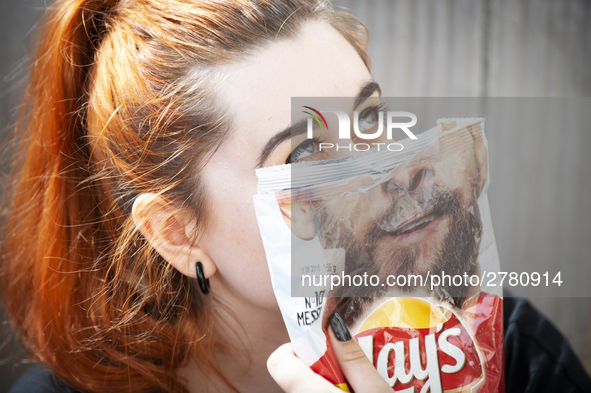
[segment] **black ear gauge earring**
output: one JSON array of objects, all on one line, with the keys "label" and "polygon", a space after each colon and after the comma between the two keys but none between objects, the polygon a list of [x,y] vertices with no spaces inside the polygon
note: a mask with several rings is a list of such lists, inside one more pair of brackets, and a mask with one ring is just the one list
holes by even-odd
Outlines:
[{"label": "black ear gauge earring", "polygon": [[196,271],[198,283],[202,293],[206,296],[208,294],[210,290],[209,279],[206,279],[203,270],[203,266],[201,262],[196,262]]}]

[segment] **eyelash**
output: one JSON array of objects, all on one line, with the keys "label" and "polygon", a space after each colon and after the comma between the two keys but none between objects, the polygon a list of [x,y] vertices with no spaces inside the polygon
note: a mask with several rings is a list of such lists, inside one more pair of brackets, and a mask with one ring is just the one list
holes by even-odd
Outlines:
[{"label": "eyelash", "polygon": [[382,112],[388,110],[388,108],[384,106],[384,104],[380,102],[378,105],[369,107],[365,109],[359,114],[359,118],[361,119],[364,118],[364,114],[376,113],[382,111]]},{"label": "eyelash", "polygon": [[294,148],[287,158],[284,164],[288,164],[292,163],[292,157],[297,150],[305,144],[309,144],[312,143],[315,145],[319,145],[319,144],[324,142],[324,140],[317,137],[313,137],[313,138],[305,140],[305,141],[301,143],[296,147]]}]

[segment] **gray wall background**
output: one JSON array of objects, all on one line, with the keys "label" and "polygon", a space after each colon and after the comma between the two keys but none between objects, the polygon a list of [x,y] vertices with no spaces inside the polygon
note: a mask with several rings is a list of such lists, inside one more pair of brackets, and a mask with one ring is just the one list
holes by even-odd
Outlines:
[{"label": "gray wall background", "polygon": [[[333,4],[348,8],[366,24],[370,31],[370,54],[373,60],[373,77],[382,85],[384,96],[417,97],[468,97],[483,96],[506,97],[589,97],[591,92],[591,0],[335,0]],[[584,184],[591,182],[591,130],[567,136],[580,148],[572,150],[572,144],[560,142],[567,137],[559,133],[537,135],[530,130],[528,135],[536,137],[535,150],[525,156],[514,150],[507,152],[500,147],[518,136],[498,130],[488,132],[491,182],[489,196],[496,238],[501,260],[526,260],[535,266],[536,261],[566,260],[587,265],[591,262],[591,218],[590,197]],[[44,10],[44,0],[2,0],[0,7],[0,128],[5,134],[13,120],[24,85],[31,29]],[[589,298],[539,298],[531,299],[559,328],[568,338],[591,373],[591,302]],[[5,391],[27,366],[16,366],[23,351],[9,342],[3,347],[0,356],[4,361],[0,368],[0,391]],[[550,168],[543,179],[533,178],[531,168]]]}]

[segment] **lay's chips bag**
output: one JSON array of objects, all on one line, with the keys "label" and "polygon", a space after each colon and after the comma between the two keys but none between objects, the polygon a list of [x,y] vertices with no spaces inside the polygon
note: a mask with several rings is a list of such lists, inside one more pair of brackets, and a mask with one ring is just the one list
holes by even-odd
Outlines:
[{"label": "lay's chips bag", "polygon": [[253,198],[275,293],[296,354],[316,372],[345,391],[350,391],[329,345],[326,333],[330,315],[336,311],[342,316],[377,372],[398,392],[503,392],[503,341],[502,294],[499,287],[487,287],[482,273],[499,270],[499,263],[486,193],[488,182],[487,142],[484,136],[484,118],[440,119],[437,126],[413,138],[398,141],[402,149],[378,146],[351,154],[322,154],[321,150],[332,144],[322,140],[305,139],[297,156],[309,158],[285,165],[257,170],[260,193]]}]

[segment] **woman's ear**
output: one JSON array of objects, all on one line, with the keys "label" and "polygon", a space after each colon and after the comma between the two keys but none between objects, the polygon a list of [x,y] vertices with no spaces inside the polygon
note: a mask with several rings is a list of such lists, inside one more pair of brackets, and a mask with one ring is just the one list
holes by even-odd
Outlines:
[{"label": "woman's ear", "polygon": [[216,264],[193,239],[195,224],[189,221],[181,211],[168,203],[156,194],[141,194],[135,199],[132,210],[132,217],[137,228],[160,255],[176,269],[188,277],[196,278],[195,262],[202,262],[205,277],[209,278],[216,272]]}]

